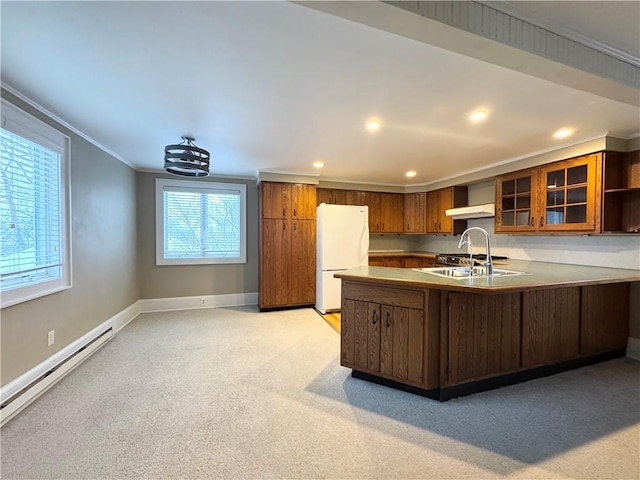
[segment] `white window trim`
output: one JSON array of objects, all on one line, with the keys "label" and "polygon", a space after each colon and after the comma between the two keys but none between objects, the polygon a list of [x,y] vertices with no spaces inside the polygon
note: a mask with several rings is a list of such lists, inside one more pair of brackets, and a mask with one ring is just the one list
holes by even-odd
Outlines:
[{"label": "white window trim", "polygon": [[[178,180],[162,178],[156,178],[155,202],[156,210],[156,265],[191,265],[214,264],[239,264],[246,263],[246,245],[247,241],[246,218],[246,185],[242,184],[192,180]],[[163,193],[165,187],[173,187],[200,190],[227,190],[240,191],[240,256],[231,258],[174,258],[168,259],[164,257],[164,202]]]},{"label": "white window trim", "polygon": [[72,288],[71,238],[70,229],[71,208],[70,175],[70,138],[61,132],[35,117],[22,110],[5,99],[1,99],[1,124],[2,128],[56,152],[60,153],[61,163],[61,199],[62,203],[61,214],[62,258],[62,274],[61,278],[6,290],[0,294],[0,308],[4,308],[58,292]]}]

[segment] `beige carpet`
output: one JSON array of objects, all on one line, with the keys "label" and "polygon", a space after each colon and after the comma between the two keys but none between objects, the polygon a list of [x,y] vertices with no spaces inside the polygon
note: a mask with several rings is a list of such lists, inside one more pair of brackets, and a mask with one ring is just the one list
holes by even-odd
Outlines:
[{"label": "beige carpet", "polygon": [[348,370],[339,366],[339,335],[312,309],[259,313],[251,307],[143,314],[97,353],[3,428],[0,435],[1,479],[157,478],[258,479],[264,478],[417,479],[559,478],[586,479],[640,479],[640,362],[621,359],[506,388],[441,403],[350,378]]}]

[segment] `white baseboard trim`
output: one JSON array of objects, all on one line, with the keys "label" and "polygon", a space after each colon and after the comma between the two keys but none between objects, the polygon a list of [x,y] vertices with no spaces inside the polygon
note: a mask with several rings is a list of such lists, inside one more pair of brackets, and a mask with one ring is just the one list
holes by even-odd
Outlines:
[{"label": "white baseboard trim", "polygon": [[224,294],[220,295],[207,295],[183,297],[148,299],[139,300],[141,313],[180,310],[211,308],[241,306],[254,305],[258,305],[258,292],[253,293]]},{"label": "white baseboard trim", "polygon": [[4,424],[75,368],[106,343],[120,330],[140,314],[139,302],[136,302],[115,315],[51,356],[25,373],[13,380],[0,389],[0,402],[4,405],[0,412],[0,426]]},{"label": "white baseboard trim", "polygon": [[10,382],[0,389],[0,426],[4,425],[31,403],[109,341],[121,330],[141,313],[190,309],[256,305],[258,301],[258,293],[250,293],[151,299],[139,300],[107,320],[31,369]]},{"label": "white baseboard trim", "polygon": [[628,337],[628,344],[626,354],[627,357],[632,358],[636,360],[640,360],[640,339],[631,337]]}]

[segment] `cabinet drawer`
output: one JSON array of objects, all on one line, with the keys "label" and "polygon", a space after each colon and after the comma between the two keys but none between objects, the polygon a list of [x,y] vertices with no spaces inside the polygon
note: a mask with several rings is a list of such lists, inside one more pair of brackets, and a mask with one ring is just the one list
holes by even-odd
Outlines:
[{"label": "cabinet drawer", "polygon": [[405,289],[367,284],[350,282],[343,281],[342,291],[344,298],[369,302],[374,302],[382,304],[420,309],[424,308],[424,291],[412,289]]}]

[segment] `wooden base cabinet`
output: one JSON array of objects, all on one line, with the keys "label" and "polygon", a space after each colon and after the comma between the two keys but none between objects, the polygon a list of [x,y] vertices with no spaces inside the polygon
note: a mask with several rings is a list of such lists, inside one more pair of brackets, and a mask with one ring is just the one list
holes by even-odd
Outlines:
[{"label": "wooden base cabinet", "polygon": [[353,369],[353,376],[443,401],[459,396],[508,385],[552,374],[624,355],[629,329],[630,284],[624,283],[552,288],[505,293],[476,293],[430,289],[348,279],[342,278],[341,364]]},{"label": "wooden base cabinet", "polygon": [[447,357],[443,361],[447,368],[443,375],[444,385],[453,385],[485,378],[489,376],[516,371],[520,368],[521,346],[521,295],[516,293],[497,295],[474,294],[461,292],[449,292],[448,297],[448,321],[443,329],[448,337],[443,347],[443,354]]},{"label": "wooden base cabinet", "polygon": [[[423,386],[424,337],[424,325],[422,292],[417,292],[414,296],[409,292],[398,289],[372,289],[352,284],[347,287],[347,294],[343,294],[341,322],[341,364],[362,371],[412,385]],[[376,297],[377,301],[372,301],[371,297]]]}]

